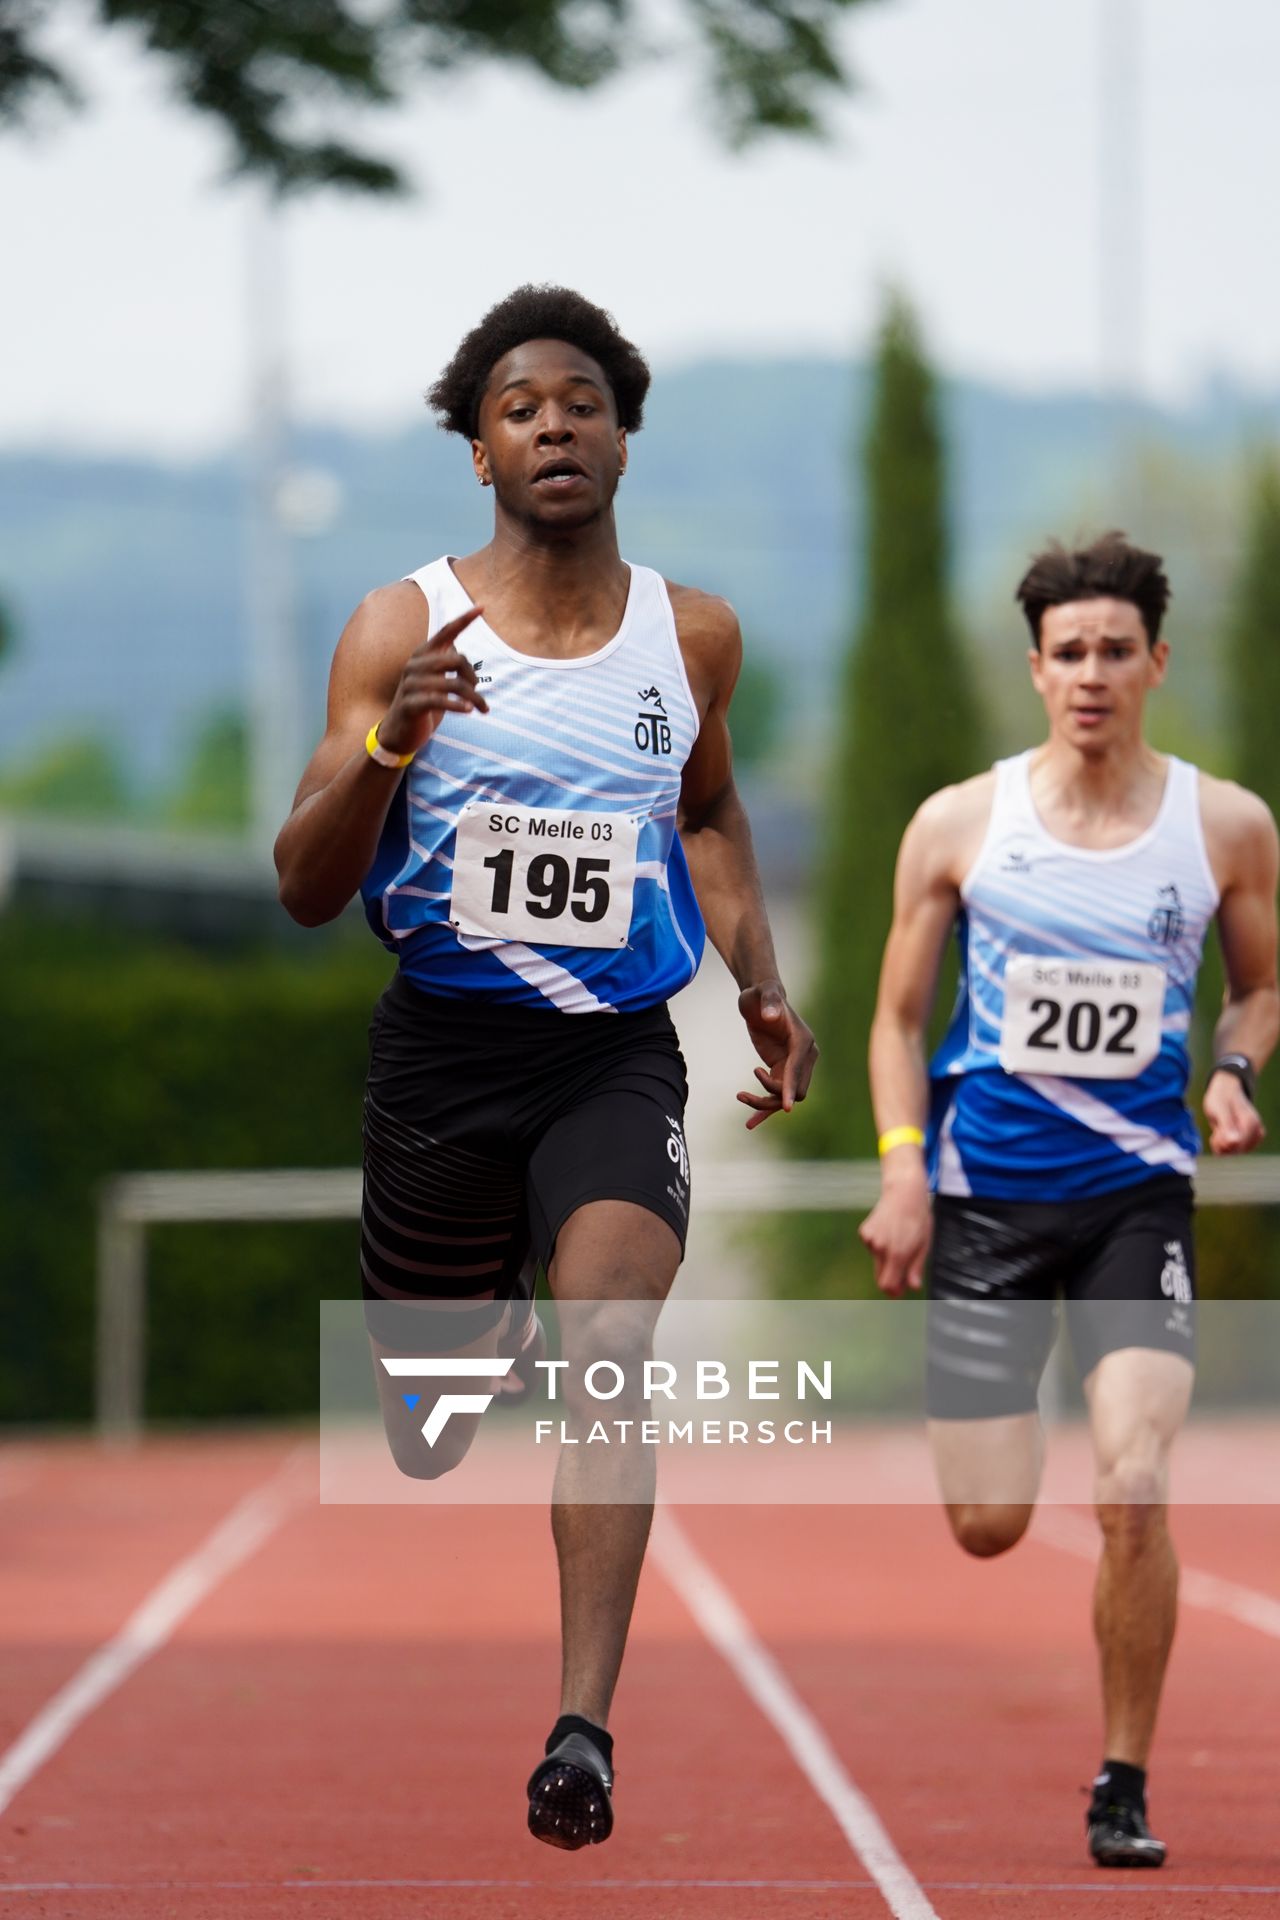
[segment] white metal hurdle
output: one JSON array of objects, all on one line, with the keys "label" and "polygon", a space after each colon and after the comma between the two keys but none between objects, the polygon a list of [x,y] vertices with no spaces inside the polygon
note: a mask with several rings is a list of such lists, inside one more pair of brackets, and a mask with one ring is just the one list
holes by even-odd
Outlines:
[{"label": "white metal hurdle", "polygon": [[[146,1231],[149,1225],[349,1220],[359,1217],[361,1177],[358,1169],[277,1169],[245,1171],[146,1172],[115,1176],[100,1190],[97,1237],[95,1361],[96,1421],[100,1436],[118,1444],[134,1442],[142,1429],[146,1346]],[[875,1161],[827,1162],[764,1159],[711,1163],[698,1169],[698,1208],[738,1214],[790,1211],[867,1211],[879,1194],[879,1166]],[[1280,1202],[1280,1155],[1204,1160],[1196,1177],[1197,1198],[1203,1205],[1268,1205]]]}]

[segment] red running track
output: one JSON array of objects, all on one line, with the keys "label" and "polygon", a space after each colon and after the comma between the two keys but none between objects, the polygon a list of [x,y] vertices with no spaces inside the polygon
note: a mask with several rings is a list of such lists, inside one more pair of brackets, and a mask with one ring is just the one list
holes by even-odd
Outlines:
[{"label": "red running track", "polygon": [[[966,1561],[931,1508],[684,1509],[677,1519],[702,1585],[739,1636],[735,1668],[706,1635],[716,1607],[691,1609],[672,1542],[647,1567],[614,1721],[618,1750],[617,1832],[607,1847],[563,1856],[525,1835],[523,1785],[554,1712],[557,1671],[554,1561],[545,1513],[528,1510],[319,1507],[309,1457],[278,1477],[295,1441],[275,1436],[153,1441],[132,1456],[45,1442],[0,1451],[0,1798],[0,1897],[18,1920],[409,1920],[799,1920],[1006,1916],[1011,1920],[1227,1920],[1280,1915],[1280,1512],[1273,1508],[1181,1509],[1174,1521],[1183,1563],[1255,1597],[1253,1625],[1223,1610],[1221,1583],[1183,1612],[1153,1769],[1153,1814],[1172,1856],[1159,1875],[1102,1874],[1084,1860],[1081,1794],[1099,1753],[1086,1523],[1061,1514],[998,1563]],[[103,1697],[71,1715],[33,1763],[31,1730],[106,1644]],[[891,1849],[879,1886],[833,1812],[861,1790]],[[754,1673],[784,1725],[811,1720],[810,1772],[746,1689]],[[132,1647],[112,1637],[159,1586],[173,1607]],[[237,1519],[176,1592],[171,1576],[248,1495]]]}]

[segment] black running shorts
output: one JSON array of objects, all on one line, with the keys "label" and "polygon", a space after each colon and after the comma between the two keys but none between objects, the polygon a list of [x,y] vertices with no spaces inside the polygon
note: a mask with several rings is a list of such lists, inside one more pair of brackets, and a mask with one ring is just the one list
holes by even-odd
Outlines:
[{"label": "black running shorts", "polygon": [[561,1227],[576,1209],[594,1200],[623,1199],[641,1205],[668,1222],[684,1250],[691,1184],[683,1127],[687,1085],[684,1063],[666,1005],[635,1012],[566,1015],[556,1010],[429,997],[397,975],[378,1002],[370,1029],[370,1066],[364,1106],[364,1178],[361,1229],[361,1277],[371,1332],[387,1320],[386,1345],[396,1345],[394,1309],[379,1316],[373,1302],[441,1302],[450,1337],[438,1340],[443,1348],[471,1342],[491,1327],[510,1301],[531,1298],[538,1265],[549,1265]]},{"label": "black running shorts", "polygon": [[1175,1352],[1195,1363],[1193,1197],[1191,1182],[1177,1175],[1162,1176],[1104,1197],[1057,1204],[1035,1204],[938,1195],[934,1203],[934,1236],[929,1268],[927,1404],[931,1417],[970,1419],[1031,1412],[1037,1405],[1039,1382],[1057,1331],[1060,1295],[1079,1372],[1085,1378],[1106,1353],[1131,1346]]}]

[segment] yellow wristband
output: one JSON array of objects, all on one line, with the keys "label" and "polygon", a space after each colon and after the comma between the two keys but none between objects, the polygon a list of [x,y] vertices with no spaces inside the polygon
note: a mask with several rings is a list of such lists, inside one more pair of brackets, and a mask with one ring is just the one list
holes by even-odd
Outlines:
[{"label": "yellow wristband", "polygon": [[907,1144],[923,1147],[925,1143],[925,1134],[919,1127],[912,1125],[904,1125],[890,1129],[880,1136],[878,1143],[878,1153],[883,1156],[895,1148]]},{"label": "yellow wristband", "polygon": [[378,738],[378,727],[376,725],[370,728],[365,741],[366,752],[376,763],[384,767],[401,769],[409,765],[415,757],[414,753],[399,755],[382,746]]}]

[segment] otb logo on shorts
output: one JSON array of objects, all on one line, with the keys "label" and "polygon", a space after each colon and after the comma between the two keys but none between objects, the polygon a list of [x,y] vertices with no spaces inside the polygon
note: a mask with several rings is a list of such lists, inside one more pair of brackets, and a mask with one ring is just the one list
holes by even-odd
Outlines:
[{"label": "otb logo on shorts", "polygon": [[680,1121],[667,1114],[667,1121],[671,1132],[667,1142],[667,1154],[680,1175],[681,1180],[687,1184],[690,1178],[690,1163]]},{"label": "otb logo on shorts", "polygon": [[1188,1304],[1194,1299],[1189,1270],[1181,1241],[1173,1240],[1164,1244],[1165,1259],[1160,1276],[1161,1289],[1165,1297],[1183,1304]]},{"label": "otb logo on shorts", "polygon": [[637,715],[634,730],[635,743],[639,749],[657,755],[670,753],[672,746],[672,732],[659,689],[654,685],[646,690],[639,690],[638,697],[642,703],[642,709]]}]

